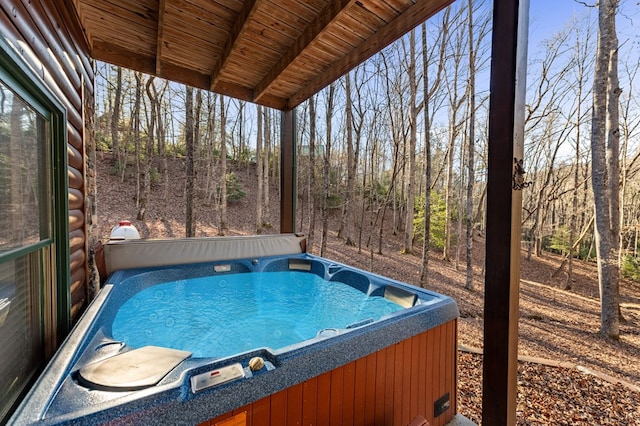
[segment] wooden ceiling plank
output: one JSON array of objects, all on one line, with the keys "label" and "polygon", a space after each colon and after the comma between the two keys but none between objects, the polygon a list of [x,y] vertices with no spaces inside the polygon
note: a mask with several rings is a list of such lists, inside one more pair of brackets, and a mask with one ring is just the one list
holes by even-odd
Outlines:
[{"label": "wooden ceiling plank", "polygon": [[274,82],[312,42],[322,35],[340,15],[342,11],[356,3],[356,0],[331,0],[317,16],[315,20],[311,23],[305,29],[295,42],[272,68],[266,76],[256,86],[254,90],[255,102],[259,102],[260,98],[266,93]]},{"label": "wooden ceiling plank", "polygon": [[407,7],[399,9],[391,5],[386,1],[371,0],[373,1],[361,2],[360,7],[368,11],[384,20],[385,22],[389,22],[399,15],[401,10]]},{"label": "wooden ceiling plank", "polygon": [[167,0],[159,0],[158,9],[157,39],[156,44],[156,74],[160,75],[162,72],[162,54],[164,42],[164,28],[165,14],[166,4]]},{"label": "wooden ceiling plank", "polygon": [[199,72],[204,72],[208,75],[215,61],[215,55],[220,49],[219,45],[215,44],[215,41],[205,40],[186,32],[182,32],[165,22],[163,57],[164,62],[182,63],[186,67],[193,67]]},{"label": "wooden ceiling plank", "polygon": [[[212,52],[217,51],[221,51],[225,40],[222,38],[218,37],[218,34],[212,34],[211,37],[206,37],[205,33],[194,27],[190,28],[190,31],[185,31],[175,26],[165,22],[164,38],[165,42],[165,48],[170,49],[172,45],[182,46],[187,45],[193,46],[194,44],[201,45],[208,50]],[[198,58],[198,60],[204,60],[204,58]],[[212,58],[209,62],[213,62]]]},{"label": "wooden ceiling plank", "polygon": [[450,4],[452,0],[444,1],[420,1],[407,8],[404,12],[369,38],[359,46],[344,56],[322,72],[318,72],[316,77],[290,98],[288,108],[293,108],[303,102],[309,97],[340,77],[411,30]]},{"label": "wooden ceiling plank", "polygon": [[231,26],[228,22],[232,22],[234,17],[239,13],[241,6],[235,9],[230,5],[212,1],[200,1],[195,4],[194,2],[185,0],[171,0],[170,7],[173,12],[191,15],[226,31],[230,30]]},{"label": "wooden ceiling plank", "polygon": [[117,31],[122,26],[132,23],[136,26],[152,29],[156,31],[157,11],[154,7],[155,4],[151,4],[147,2],[130,2],[132,1],[114,3],[107,1],[100,0],[98,1],[90,1],[84,2],[85,7],[82,12],[93,15],[93,19],[106,20],[115,18],[112,22],[118,26],[111,27],[111,31]]},{"label": "wooden ceiling plank", "polygon": [[[155,47],[153,44],[156,36],[146,32],[136,32],[130,28],[126,27],[122,27],[117,33],[110,34],[109,32],[112,27],[108,23],[100,22],[94,22],[92,26],[96,35],[92,38],[92,44],[94,51],[97,47],[93,46],[95,40],[109,41],[112,46],[119,46],[119,50],[127,51],[131,54],[142,54],[155,56]],[[101,34],[108,34],[108,36],[102,38]]]},{"label": "wooden ceiling plank", "polygon": [[176,0],[171,0],[166,9],[167,19],[165,22],[167,29],[166,33],[171,27],[176,32],[186,33],[200,38],[205,42],[213,44],[221,51],[224,45],[228,31],[223,30],[220,25],[206,17],[200,16],[196,16],[174,7],[173,2]]},{"label": "wooden ceiling plank", "polygon": [[384,18],[361,6],[358,2],[357,7],[351,8],[348,14],[350,18],[357,21],[362,25],[366,26],[374,32],[379,28],[385,25],[387,22]]},{"label": "wooden ceiling plank", "polygon": [[372,14],[365,9],[353,7],[348,13],[347,12],[341,21],[342,25],[354,32],[361,38],[366,39],[372,34],[376,32],[379,28],[383,27],[386,23],[376,16]]},{"label": "wooden ceiling plank", "polygon": [[248,0],[243,3],[242,8],[235,22],[227,40],[222,54],[212,69],[210,80],[210,88],[212,91],[218,82],[220,73],[223,68],[236,47],[238,41],[242,36],[246,29],[250,18],[255,12],[257,8],[256,5],[258,4],[257,0]]}]

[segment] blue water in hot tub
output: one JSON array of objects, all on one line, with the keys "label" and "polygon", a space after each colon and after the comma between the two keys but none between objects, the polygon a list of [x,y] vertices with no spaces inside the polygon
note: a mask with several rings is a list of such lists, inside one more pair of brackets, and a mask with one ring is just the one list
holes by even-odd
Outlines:
[{"label": "blue water in hot tub", "polygon": [[278,349],[315,337],[320,330],[331,328],[340,329],[362,321],[377,319],[404,308],[382,297],[370,296],[344,283],[325,280],[315,274],[296,271],[228,274],[168,282],[149,287],[134,295],[119,308],[112,325],[112,337],[132,347],[151,345],[190,351],[194,357],[224,357],[262,347]]}]

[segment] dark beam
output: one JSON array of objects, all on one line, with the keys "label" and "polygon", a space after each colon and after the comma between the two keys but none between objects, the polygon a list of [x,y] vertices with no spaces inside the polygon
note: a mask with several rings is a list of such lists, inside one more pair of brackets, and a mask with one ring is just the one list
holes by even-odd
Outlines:
[{"label": "dark beam", "polygon": [[215,87],[219,79],[221,72],[237,46],[237,41],[241,38],[247,27],[250,18],[257,8],[257,0],[244,0],[240,12],[233,26],[225,43],[224,49],[221,56],[212,68],[209,90],[215,91]]},{"label": "dark beam", "polygon": [[[152,55],[135,54],[118,45],[98,40],[94,41],[95,50],[94,59],[114,64],[133,70],[154,75],[156,60]],[[158,77],[202,89],[209,90],[210,75],[196,72],[187,68],[165,61],[162,65],[162,72]],[[222,81],[217,84],[217,92],[242,100],[253,102],[252,89],[235,84]],[[281,110],[287,109],[287,99],[267,95],[262,98],[261,104],[268,107]]]},{"label": "dark beam", "polygon": [[425,1],[418,1],[401,14],[378,31],[349,53],[334,63],[324,72],[319,72],[317,77],[311,81],[304,88],[289,99],[289,108],[293,108],[343,75],[411,30],[450,4],[453,0],[443,2]]},{"label": "dark beam", "polygon": [[164,40],[164,25],[166,2],[168,0],[159,0],[158,7],[157,31],[156,48],[156,58],[155,75],[162,75],[162,56]]},{"label": "dark beam", "polygon": [[281,111],[281,150],[280,173],[281,186],[280,207],[280,233],[291,233],[295,232],[296,202],[297,195],[296,168],[296,121],[295,110]]},{"label": "dark beam", "polygon": [[312,42],[323,34],[334,20],[338,17],[343,10],[349,7],[357,1],[355,0],[333,0],[325,6],[323,10],[319,13],[314,21],[309,24],[287,51],[260,82],[256,86],[254,90],[255,102],[259,102],[264,93],[268,90],[280,74],[286,70],[292,63]]},{"label": "dark beam", "polygon": [[484,323],[483,397],[482,423],[488,425],[516,425],[517,367],[519,303],[520,248],[522,197],[521,190],[513,189],[514,156],[522,160],[523,130],[523,116],[526,67],[526,35],[528,20],[528,0],[494,0],[490,88],[487,201],[486,258]]}]

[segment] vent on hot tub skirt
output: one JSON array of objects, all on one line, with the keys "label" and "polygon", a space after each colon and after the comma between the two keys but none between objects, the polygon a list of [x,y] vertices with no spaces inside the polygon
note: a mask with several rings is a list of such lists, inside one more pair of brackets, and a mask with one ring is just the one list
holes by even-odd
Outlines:
[{"label": "vent on hot tub skirt", "polygon": [[80,369],[78,376],[79,381],[82,385],[91,389],[116,392],[121,391],[132,391],[139,390],[156,385],[164,377],[184,360],[191,356],[191,352],[153,346],[146,346],[141,348],[125,352],[114,356],[85,366]]}]

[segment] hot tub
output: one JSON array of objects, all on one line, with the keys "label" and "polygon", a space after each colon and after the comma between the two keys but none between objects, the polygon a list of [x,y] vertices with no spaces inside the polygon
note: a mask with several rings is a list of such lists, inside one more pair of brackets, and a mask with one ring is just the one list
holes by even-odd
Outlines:
[{"label": "hot tub", "polygon": [[455,414],[455,356],[457,307],[453,299],[305,253],[136,268],[115,271],[9,422],[15,424],[208,424],[212,425],[361,424],[406,425],[419,414],[435,425],[447,423]]}]

